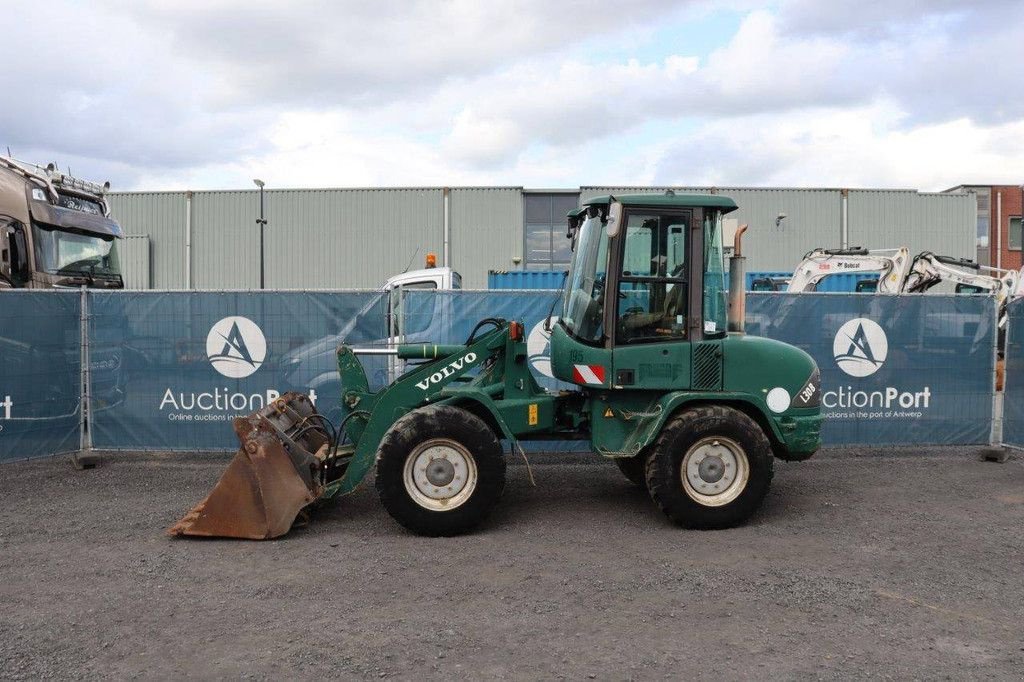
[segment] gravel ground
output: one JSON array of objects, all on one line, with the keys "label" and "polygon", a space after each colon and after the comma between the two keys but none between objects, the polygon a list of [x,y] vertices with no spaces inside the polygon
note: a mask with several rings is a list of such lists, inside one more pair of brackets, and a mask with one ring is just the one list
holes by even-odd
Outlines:
[{"label": "gravel ground", "polygon": [[171,540],[162,531],[208,491],[227,460],[220,456],[109,455],[98,469],[76,472],[65,458],[0,466],[0,678],[428,678],[700,679],[705,678],[1021,678],[1024,674],[1024,463],[1018,456],[1003,464],[981,463],[974,452],[947,450],[866,456],[831,450],[804,464],[777,463],[774,486],[761,513],[743,528],[713,532],[686,531],[670,526],[643,493],[625,481],[612,464],[598,460],[586,467],[564,455],[535,469],[537,488],[530,487],[525,466],[511,466],[504,500],[488,524],[473,536],[430,540],[407,534],[385,514],[369,485],[284,539],[272,542]]}]

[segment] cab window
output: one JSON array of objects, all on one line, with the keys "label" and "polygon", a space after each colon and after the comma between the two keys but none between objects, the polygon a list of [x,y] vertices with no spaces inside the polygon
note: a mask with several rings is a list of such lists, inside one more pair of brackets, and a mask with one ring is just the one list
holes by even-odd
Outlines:
[{"label": "cab window", "polygon": [[[403,295],[402,292],[436,290],[438,285],[433,281],[421,281],[402,284],[401,287],[396,286],[390,290],[388,307],[389,335],[396,336],[418,334],[429,328],[434,312],[434,304],[438,298],[431,296],[428,304],[426,297],[416,297],[412,299]],[[416,302],[411,304],[411,300]]]},{"label": "cab window", "polygon": [[689,214],[669,215],[644,214],[628,214],[624,231],[623,265],[619,280],[617,323],[617,342],[625,344],[686,338],[687,299],[687,239]]}]

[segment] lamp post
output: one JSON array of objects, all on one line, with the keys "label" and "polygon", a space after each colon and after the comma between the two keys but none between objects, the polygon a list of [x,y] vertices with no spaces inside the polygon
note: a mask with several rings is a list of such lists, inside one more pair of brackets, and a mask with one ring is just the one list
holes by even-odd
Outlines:
[{"label": "lamp post", "polygon": [[265,229],[267,222],[264,215],[264,187],[265,183],[259,179],[254,179],[253,182],[259,189],[259,218],[255,221],[259,227],[259,241],[260,253],[259,257],[260,263],[260,274],[259,287],[261,291],[265,288],[265,268],[264,235]]}]

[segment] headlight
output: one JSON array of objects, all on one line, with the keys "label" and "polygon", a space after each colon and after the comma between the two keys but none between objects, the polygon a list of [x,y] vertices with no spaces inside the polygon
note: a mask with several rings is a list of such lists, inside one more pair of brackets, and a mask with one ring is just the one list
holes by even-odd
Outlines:
[{"label": "headlight", "polygon": [[796,408],[806,408],[819,407],[821,402],[820,371],[816,367],[811,376],[801,389],[797,393],[791,403],[791,407]]}]

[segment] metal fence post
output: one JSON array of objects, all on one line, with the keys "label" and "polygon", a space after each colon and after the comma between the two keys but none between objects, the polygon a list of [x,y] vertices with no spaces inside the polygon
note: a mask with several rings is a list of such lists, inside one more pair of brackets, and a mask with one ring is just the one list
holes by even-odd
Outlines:
[{"label": "metal fence post", "polygon": [[1004,340],[1003,377],[1001,391],[998,385],[999,360],[998,356],[999,316],[998,308],[996,308],[995,317],[995,332],[993,342],[994,369],[992,387],[992,421],[989,446],[982,451],[983,460],[1002,463],[1008,460],[1008,452],[1004,444],[1004,399],[1007,385],[1008,375],[1007,370],[1008,364],[1006,360],[1010,344],[1011,326],[1009,308],[1007,314],[1006,330]]},{"label": "metal fence post", "polygon": [[89,346],[89,296],[87,287],[82,286],[80,304],[80,391],[79,402],[80,424],[80,444],[79,451],[73,455],[73,463],[77,469],[90,469],[95,467],[97,463],[97,458],[92,452],[91,415],[91,399],[92,391],[90,351]]}]

